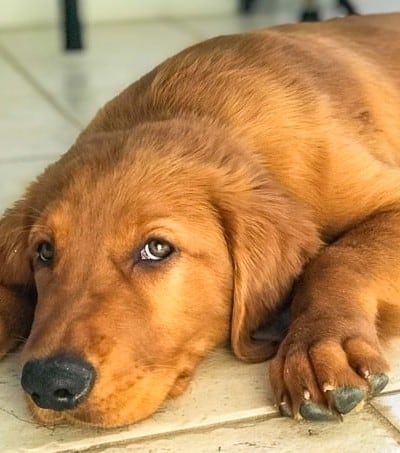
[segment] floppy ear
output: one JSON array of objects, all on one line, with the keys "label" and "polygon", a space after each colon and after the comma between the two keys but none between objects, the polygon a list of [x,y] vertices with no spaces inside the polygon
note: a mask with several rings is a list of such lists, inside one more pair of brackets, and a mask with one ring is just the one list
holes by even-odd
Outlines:
[{"label": "floppy ear", "polygon": [[11,287],[28,286],[33,284],[33,279],[29,261],[26,256],[27,250],[27,242],[33,218],[26,212],[24,200],[20,200],[11,208],[6,210],[0,221],[0,285]]},{"label": "floppy ear", "polygon": [[27,247],[29,235],[32,227],[48,205],[57,198],[70,177],[69,172],[70,168],[69,163],[73,161],[74,155],[74,146],[65,154],[56,162],[48,166],[27,188],[23,197],[18,201],[0,217],[0,285],[15,287],[34,287],[34,281],[29,259],[27,255],[28,251]]},{"label": "floppy ear", "polygon": [[16,203],[14,207],[8,210],[0,220],[0,357],[14,347],[22,338],[28,335],[32,322],[36,298],[35,287],[27,253],[27,240],[30,228],[24,210],[24,201]]},{"label": "floppy ear", "polygon": [[32,323],[36,300],[36,288],[29,258],[28,239],[32,227],[47,205],[56,197],[69,177],[66,171],[62,172],[58,170],[59,162],[68,161],[69,157],[65,155],[58,162],[49,166],[26,190],[25,196],[8,209],[0,219],[0,356],[13,347],[21,337],[28,335]]},{"label": "floppy ear", "polygon": [[241,170],[241,182],[226,185],[217,202],[219,212],[233,263],[234,273],[234,281],[233,306],[231,328],[231,345],[236,356],[250,362],[262,361],[271,357],[276,352],[277,342],[256,339],[252,336],[256,330],[273,319],[281,308],[292,287],[293,283],[307,261],[316,254],[321,244],[316,226],[311,222],[307,209],[283,193],[278,184],[260,171],[248,178],[243,174],[250,169]]}]

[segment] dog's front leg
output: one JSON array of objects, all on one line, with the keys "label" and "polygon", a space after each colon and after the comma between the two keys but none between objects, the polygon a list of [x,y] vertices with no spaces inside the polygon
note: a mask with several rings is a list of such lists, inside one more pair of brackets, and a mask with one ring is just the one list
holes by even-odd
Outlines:
[{"label": "dog's front leg", "polygon": [[386,386],[388,366],[381,348],[381,340],[400,333],[400,210],[390,210],[373,215],[324,250],[306,269],[297,289],[294,299],[291,325],[288,333],[270,367],[271,383],[282,414],[309,419],[328,419],[351,411],[366,399],[380,392]]}]

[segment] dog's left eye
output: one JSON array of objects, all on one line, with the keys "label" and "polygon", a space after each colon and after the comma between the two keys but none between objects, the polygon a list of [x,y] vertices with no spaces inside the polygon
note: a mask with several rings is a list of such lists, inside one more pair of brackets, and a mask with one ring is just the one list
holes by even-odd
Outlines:
[{"label": "dog's left eye", "polygon": [[37,250],[37,256],[40,261],[47,264],[51,262],[53,260],[54,256],[55,253],[53,244],[47,241],[43,241],[38,245]]},{"label": "dog's left eye", "polygon": [[173,253],[175,249],[171,244],[166,241],[157,239],[153,239],[148,241],[140,252],[140,256],[141,260],[145,260],[158,261],[165,259]]}]

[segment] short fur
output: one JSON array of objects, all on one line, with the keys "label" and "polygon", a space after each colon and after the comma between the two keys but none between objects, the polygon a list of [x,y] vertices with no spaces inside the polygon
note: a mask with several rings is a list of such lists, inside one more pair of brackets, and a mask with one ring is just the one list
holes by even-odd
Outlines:
[{"label": "short fur", "polygon": [[[29,187],[24,197],[5,213],[0,223],[0,354],[12,349],[22,335],[27,337],[22,360],[44,357],[63,351],[81,355],[96,368],[98,377],[89,397],[73,411],[54,412],[31,406],[39,421],[51,423],[59,419],[107,427],[132,423],[153,413],[168,396],[176,396],[186,388],[201,357],[229,338],[234,352],[241,359],[258,362],[272,357],[271,379],[278,403],[286,403],[297,416],[304,398],[329,406],[329,389],[350,385],[368,389],[368,376],[388,371],[380,345],[400,329],[400,14],[339,19],[322,23],[279,26],[263,31],[218,37],[196,45],[165,61],[102,108],[70,149]],[[168,239],[180,252],[159,266],[143,266],[133,262],[134,253],[152,235]],[[275,319],[292,293],[290,329],[282,343],[255,334]],[[56,260],[52,268],[34,265],[37,244],[47,238],[56,244]]]}]

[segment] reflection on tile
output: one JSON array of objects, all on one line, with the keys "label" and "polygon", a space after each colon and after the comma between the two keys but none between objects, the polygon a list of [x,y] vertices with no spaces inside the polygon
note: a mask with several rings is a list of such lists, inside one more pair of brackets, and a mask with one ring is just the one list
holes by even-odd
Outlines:
[{"label": "reflection on tile", "polygon": [[394,426],[400,431],[400,393],[389,395],[384,395],[380,397],[374,399],[371,403],[375,409],[376,409]]},{"label": "reflection on tile", "polygon": [[25,189],[30,182],[34,180],[37,175],[53,160],[51,159],[46,159],[46,160],[10,162],[0,162],[0,179],[1,183],[0,198],[0,214],[22,195]]},{"label": "reflection on tile", "polygon": [[1,99],[0,106],[0,166],[2,167],[5,160],[20,158],[31,158],[36,159],[42,156],[56,156],[66,151],[78,134],[78,130],[68,122],[57,112],[16,72],[2,59],[0,54],[0,72],[2,80],[0,87],[0,95]]},{"label": "reflection on tile", "polygon": [[278,23],[292,22],[294,17],[290,16],[284,20],[279,20],[275,15],[258,15],[222,17],[218,18],[209,17],[211,18],[188,19],[182,22],[182,26],[189,30],[199,39],[206,39],[214,36],[237,33],[244,32],[256,29],[266,28],[274,25]]},{"label": "reflection on tile", "polygon": [[87,47],[83,53],[63,53],[60,49],[60,39],[56,28],[48,28],[14,32],[0,32],[0,40],[3,44],[25,68],[29,70],[37,81],[73,115],[85,125],[103,104],[132,82],[169,56],[193,43],[193,38],[183,31],[161,22],[151,21],[87,28]]}]

